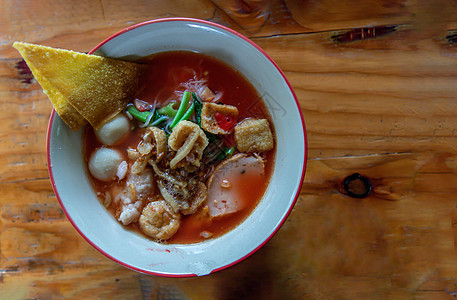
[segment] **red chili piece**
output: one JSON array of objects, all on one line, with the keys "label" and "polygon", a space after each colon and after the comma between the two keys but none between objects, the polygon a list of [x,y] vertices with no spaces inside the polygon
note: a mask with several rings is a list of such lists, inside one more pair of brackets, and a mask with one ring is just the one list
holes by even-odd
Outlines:
[{"label": "red chili piece", "polygon": [[134,102],[135,107],[141,112],[148,111],[152,109],[152,105],[147,102],[143,101],[144,100],[135,99]]},{"label": "red chili piece", "polygon": [[235,124],[235,119],[230,116],[227,116],[220,113],[215,113],[215,119],[218,124],[218,125],[222,130],[229,131]]}]

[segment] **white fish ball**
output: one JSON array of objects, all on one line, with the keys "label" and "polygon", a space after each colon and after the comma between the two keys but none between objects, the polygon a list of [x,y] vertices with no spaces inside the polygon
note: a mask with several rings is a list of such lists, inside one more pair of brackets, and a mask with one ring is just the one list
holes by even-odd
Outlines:
[{"label": "white fish ball", "polygon": [[116,175],[118,165],[123,161],[121,154],[117,151],[112,149],[106,148],[100,148],[93,152],[89,160],[88,166],[89,170],[93,177],[99,180],[104,181],[110,181],[114,179]]},{"label": "white fish ball", "polygon": [[130,124],[128,119],[125,115],[121,113],[108,122],[103,125],[99,130],[95,130],[95,134],[100,142],[106,145],[113,145],[120,141],[124,137],[126,136],[130,129]]}]

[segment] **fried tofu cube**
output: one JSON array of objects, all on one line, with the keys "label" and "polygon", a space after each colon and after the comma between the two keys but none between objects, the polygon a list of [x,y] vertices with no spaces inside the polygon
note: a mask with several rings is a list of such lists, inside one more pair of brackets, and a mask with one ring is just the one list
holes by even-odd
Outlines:
[{"label": "fried tofu cube", "polygon": [[271,150],[274,146],[274,142],[272,133],[269,126],[269,122],[265,119],[257,119],[249,118],[242,121],[235,126],[234,134],[236,145],[239,151],[244,153],[255,152],[259,152]]},{"label": "fried tofu cube", "polygon": [[229,134],[232,132],[238,116],[238,111],[237,107],[212,103],[204,102],[201,114],[201,127],[208,132],[215,134]]}]

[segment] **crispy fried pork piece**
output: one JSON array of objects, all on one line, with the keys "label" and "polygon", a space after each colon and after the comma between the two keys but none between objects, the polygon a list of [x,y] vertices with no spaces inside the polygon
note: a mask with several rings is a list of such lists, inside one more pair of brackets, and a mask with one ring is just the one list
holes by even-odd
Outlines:
[{"label": "crispy fried pork piece", "polygon": [[186,200],[189,197],[187,189],[183,188],[164,180],[157,180],[157,185],[161,194],[166,202],[171,206],[174,212],[179,212],[182,210],[188,209],[189,205]]},{"label": "crispy fried pork piece", "polygon": [[200,206],[206,201],[207,195],[207,189],[205,184],[196,178],[190,178],[186,175],[179,175],[178,172],[169,170],[170,169],[161,170],[153,160],[150,160],[149,163],[152,167],[157,179],[157,185],[162,196],[167,203],[172,207],[175,212],[181,212],[185,215],[195,213]]},{"label": "crispy fried pork piece", "polygon": [[195,213],[202,204],[206,201],[207,197],[207,190],[206,185],[202,182],[195,180],[190,180],[189,183],[184,186],[179,185],[163,179],[157,179],[157,185],[161,194],[166,202],[172,207],[175,212],[180,212],[186,215]]},{"label": "crispy fried pork piece", "polygon": [[185,215],[187,215],[195,213],[206,200],[208,194],[206,185],[202,182],[199,181],[195,187],[196,191],[191,199],[188,200],[189,208],[181,210],[181,212]]},{"label": "crispy fried pork piece", "polygon": [[[233,130],[233,126],[235,123],[239,113],[237,107],[228,105],[224,105],[212,103],[204,102],[201,115],[201,125],[203,129],[211,133],[216,134],[230,134]],[[218,113],[220,118],[224,119],[229,118],[230,121],[229,124],[217,124],[221,121],[216,116]]]},{"label": "crispy fried pork piece", "polygon": [[167,149],[167,138],[165,133],[163,130],[156,127],[148,127],[144,133],[143,138],[137,146],[137,150],[129,149],[128,154],[129,158],[132,157],[137,157],[132,167],[132,173],[137,174],[142,173],[145,169],[148,162],[151,158],[156,159],[154,160],[159,161],[165,156]]},{"label": "crispy fried pork piece", "polygon": [[208,144],[208,140],[202,129],[196,124],[189,121],[180,121],[174,128],[172,133],[169,137],[168,144],[170,148],[177,152],[174,158],[170,162],[170,168],[173,169],[184,166],[186,164],[190,164],[196,166],[200,166],[200,160],[202,157],[204,150]]},{"label": "crispy fried pork piece", "polygon": [[239,151],[244,153],[257,152],[267,151],[273,149],[274,145],[273,135],[270,129],[268,121],[265,119],[257,119],[249,118],[242,121],[235,126],[235,132],[234,134],[236,145]]},{"label": "crispy fried pork piece", "polygon": [[[154,126],[150,126],[152,127],[147,127],[146,132],[143,137],[143,140],[145,144],[149,144],[152,146],[151,150],[155,156],[157,161],[160,161],[167,151],[167,137],[165,132],[161,129]],[[139,150],[141,154],[141,152],[140,148],[137,149]]]}]

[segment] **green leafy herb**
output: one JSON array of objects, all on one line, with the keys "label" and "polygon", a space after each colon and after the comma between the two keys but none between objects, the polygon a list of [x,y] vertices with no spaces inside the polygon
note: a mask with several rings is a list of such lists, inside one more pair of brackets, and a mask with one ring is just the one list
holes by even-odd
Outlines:
[{"label": "green leafy herb", "polygon": [[201,126],[201,115],[203,104],[202,102],[194,92],[192,92],[193,103],[195,107],[195,117],[198,125]]},{"label": "green leafy herb", "polygon": [[236,148],[234,144],[232,147],[228,148],[227,147],[224,149],[225,159],[227,159],[233,156],[234,153]]}]

